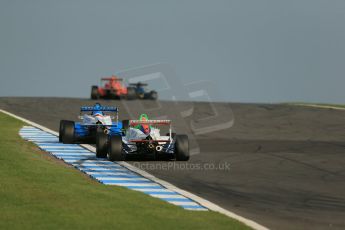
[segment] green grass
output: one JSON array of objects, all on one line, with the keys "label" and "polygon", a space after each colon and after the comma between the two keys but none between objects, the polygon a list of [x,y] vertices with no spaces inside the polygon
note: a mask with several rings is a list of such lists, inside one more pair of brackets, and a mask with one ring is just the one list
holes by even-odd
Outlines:
[{"label": "green grass", "polygon": [[115,186],[107,186],[94,181],[77,170],[64,164],[38,149],[34,144],[25,141],[20,138],[17,131],[25,124],[0,112],[0,229],[140,229],[249,229],[241,223],[218,213],[209,211],[205,212],[188,211],[142,193]]}]

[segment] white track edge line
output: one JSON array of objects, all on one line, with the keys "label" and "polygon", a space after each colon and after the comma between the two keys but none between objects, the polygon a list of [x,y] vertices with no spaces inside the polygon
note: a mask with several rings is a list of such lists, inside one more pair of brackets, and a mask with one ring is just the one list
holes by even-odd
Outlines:
[{"label": "white track edge line", "polygon": [[[268,228],[262,225],[261,225],[254,221],[241,216],[225,209],[209,201],[194,194],[179,188],[175,186],[170,183],[160,179],[152,175],[147,172],[136,167],[128,163],[123,161],[116,162],[117,163],[138,174],[159,184],[172,191],[179,193],[184,196],[193,200],[205,207],[213,211],[218,212],[239,221],[248,226],[254,229],[259,230],[268,230]],[[22,121],[26,123],[49,133],[53,134],[57,136],[60,134],[56,132],[43,126],[29,120],[6,111],[0,108],[0,111],[10,116]],[[94,152],[96,150],[92,145],[82,144],[80,145]]]},{"label": "white track edge line", "polygon": [[322,109],[326,109],[341,110],[345,110],[345,108],[344,107],[336,106],[329,105],[325,105],[319,104],[321,105],[316,104],[312,104],[296,103],[288,103],[288,105],[302,106],[306,107],[310,107]]}]

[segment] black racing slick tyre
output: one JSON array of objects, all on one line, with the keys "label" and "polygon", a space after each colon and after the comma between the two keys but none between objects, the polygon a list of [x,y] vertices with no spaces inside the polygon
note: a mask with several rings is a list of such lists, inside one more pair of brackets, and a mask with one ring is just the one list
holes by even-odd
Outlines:
[{"label": "black racing slick tyre", "polygon": [[187,135],[176,135],[175,142],[175,152],[176,160],[179,161],[188,161],[190,157],[189,152],[189,140]]},{"label": "black racing slick tyre", "polygon": [[128,87],[127,90],[127,99],[130,100],[136,99],[137,97],[135,88],[131,87]]},{"label": "black racing slick tyre", "polygon": [[75,130],[75,126],[73,121],[64,121],[64,126],[63,124],[61,139],[64,144],[70,144],[74,143],[75,137],[74,138]]},{"label": "black racing slick tyre", "polygon": [[149,99],[153,100],[157,100],[158,98],[158,93],[155,91],[151,91],[150,94],[150,98]]},{"label": "black racing slick tyre", "polygon": [[91,98],[92,100],[96,100],[100,98],[99,97],[98,86],[92,86],[91,91]]},{"label": "black racing slick tyre", "polygon": [[62,142],[63,128],[66,121],[67,120],[60,120],[59,133],[59,142]]},{"label": "black racing slick tyre", "polygon": [[115,135],[117,136],[111,136],[109,142],[109,148],[108,159],[111,161],[119,161],[123,160],[122,149],[122,138],[123,137]]},{"label": "black racing slick tyre", "polygon": [[122,129],[124,130],[128,130],[129,128],[129,120],[122,120]]},{"label": "black racing slick tyre", "polygon": [[103,132],[98,132],[96,135],[96,157],[99,158],[106,158],[107,154],[107,145],[108,135]]}]

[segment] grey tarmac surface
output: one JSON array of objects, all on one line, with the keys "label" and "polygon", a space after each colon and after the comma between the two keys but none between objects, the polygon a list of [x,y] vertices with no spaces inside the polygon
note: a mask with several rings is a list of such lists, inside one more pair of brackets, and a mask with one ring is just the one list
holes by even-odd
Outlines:
[{"label": "grey tarmac surface", "polygon": [[[193,155],[188,164],[204,166],[211,163],[222,166],[226,163],[230,165],[230,169],[218,170],[186,170],[180,169],[188,166],[183,162],[154,162],[130,162],[158,177],[172,183],[181,188],[194,193],[244,217],[254,220],[272,229],[345,229],[345,111],[284,105],[258,104],[216,103],[212,105],[219,111],[217,119],[222,120],[233,120],[232,128],[197,135],[196,139],[201,150],[200,154]],[[62,98],[0,98],[0,108],[33,121],[57,131],[60,118],[76,120],[80,105],[92,105],[94,101],[84,99]],[[165,113],[172,114],[193,107],[193,114],[184,120],[176,119],[175,127],[177,131],[184,131],[192,119],[197,121],[196,125],[203,123],[201,117],[210,115],[210,105],[206,103],[168,102],[158,102]],[[156,108],[157,104],[147,101],[143,102],[133,101],[100,101],[104,104],[120,106],[120,119],[132,118],[128,115],[138,116],[142,111],[141,104],[146,108]],[[232,114],[227,113],[231,108]]]}]

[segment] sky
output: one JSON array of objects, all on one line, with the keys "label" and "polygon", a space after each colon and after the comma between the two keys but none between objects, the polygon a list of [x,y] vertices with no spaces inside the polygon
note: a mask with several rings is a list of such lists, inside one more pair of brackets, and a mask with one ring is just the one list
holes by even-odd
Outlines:
[{"label": "sky", "polygon": [[[180,92],[188,90],[184,85],[201,81],[207,81],[199,87],[212,84],[212,90],[208,93],[210,98],[215,101],[250,102],[265,102],[269,103],[295,101],[333,103],[345,103],[345,1],[341,0],[208,0],[169,1],[153,0],[101,1],[87,0],[0,0],[0,96],[28,96],[89,97],[91,85],[99,84],[99,78],[122,73],[130,70],[159,64],[163,63],[174,70],[174,74],[168,74],[169,81],[177,81],[181,83],[171,88],[172,94],[183,95],[182,100],[189,100],[188,95]],[[160,93],[161,99],[171,99],[171,91],[168,95],[163,89]]]}]

